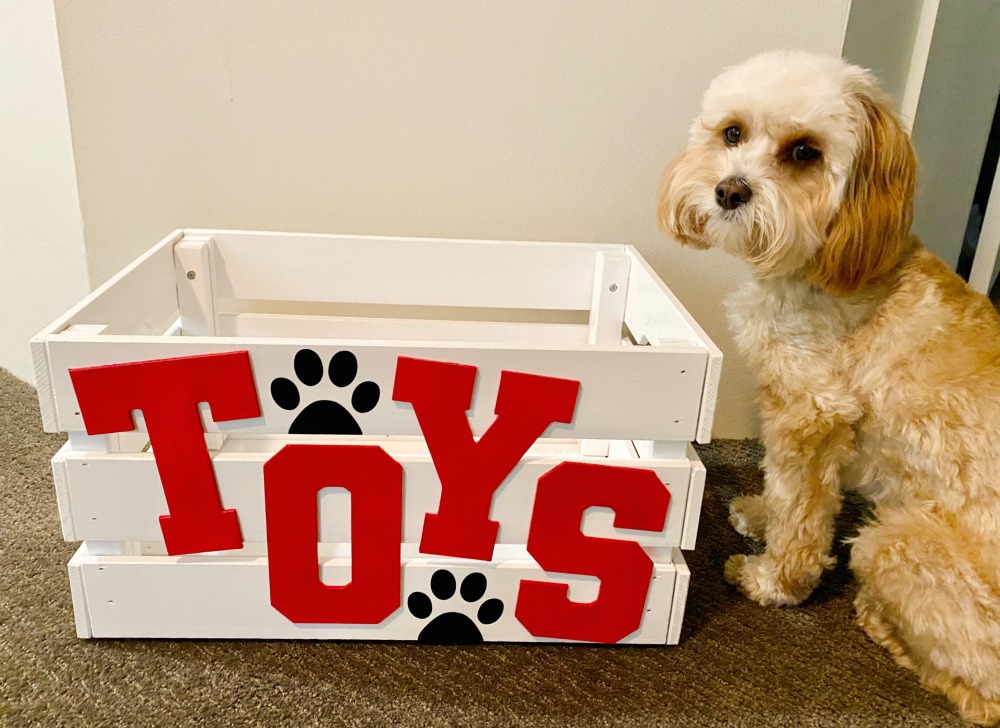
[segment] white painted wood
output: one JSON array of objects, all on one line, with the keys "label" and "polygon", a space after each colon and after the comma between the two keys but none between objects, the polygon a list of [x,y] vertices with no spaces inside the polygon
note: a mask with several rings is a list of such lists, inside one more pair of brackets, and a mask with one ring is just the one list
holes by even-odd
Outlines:
[{"label": "white painted wood", "polygon": [[91,628],[89,612],[89,606],[85,590],[83,572],[83,564],[92,558],[89,553],[87,545],[82,543],[68,564],[68,572],[76,632],[78,638],[86,639],[94,636]]},{"label": "white painted wood", "polygon": [[264,300],[580,310],[589,310],[597,251],[620,252],[624,247],[574,244],[286,234],[206,231],[216,242],[216,293],[219,298]]},{"label": "white painted wood", "polygon": [[[628,292],[628,272],[631,258],[623,251],[618,252],[598,252],[597,257],[589,322],[588,344],[593,345],[609,346],[621,342],[625,304]],[[606,456],[608,451],[608,440],[583,440],[581,444],[581,453],[590,456]]]},{"label": "white painted wood", "polygon": [[104,435],[88,435],[84,432],[78,431],[72,431],[68,433],[69,439],[69,444],[71,449],[78,452],[120,452],[120,433],[115,433]]},{"label": "white painted wood", "polygon": [[214,294],[212,255],[213,242],[210,236],[185,235],[183,239],[174,246],[175,266],[175,277],[177,288],[182,334],[189,336],[213,336],[219,333]]},{"label": "white painted wood", "polygon": [[[43,332],[30,341],[37,392],[43,426],[45,432],[53,432],[58,431],[56,413],[55,394],[49,365],[46,334]],[[103,324],[70,324],[60,333],[64,336],[81,335],[96,335],[102,333],[107,327]]]},{"label": "white painted wood", "polygon": [[176,231],[164,239],[94,291],[76,306],[38,334],[38,339],[60,333],[72,324],[105,324],[107,334],[130,334],[141,335],[162,333],[177,316],[177,296],[174,278],[173,245],[183,237],[181,231]]},{"label": "white painted wood", "polygon": [[672,559],[676,572],[673,601],[667,635],[666,644],[671,645],[679,644],[690,583],[690,571],[679,549],[672,549]]},{"label": "white painted wood", "polygon": [[588,439],[580,441],[580,454],[587,457],[606,457],[608,454],[610,441],[605,439],[600,440]]},{"label": "white painted wood", "polygon": [[668,288],[659,278],[634,247],[626,246],[632,261],[629,271],[630,280],[628,300],[626,304],[625,323],[637,342],[669,347],[677,340],[688,341],[695,340],[706,352],[708,360],[703,379],[699,386],[702,393],[701,407],[695,437],[682,439],[695,439],[702,444],[710,441],[723,357],[721,352]]},{"label": "white painted wood", "polygon": [[688,445],[688,460],[691,464],[690,481],[680,548],[687,550],[695,549],[704,493],[707,471],[692,446]]},{"label": "white painted wood", "polygon": [[88,553],[92,555],[103,556],[123,556],[138,555],[140,552],[138,542],[128,541],[106,540],[86,540]]},{"label": "white painted wood", "polygon": [[45,338],[40,335],[31,339],[30,343],[35,381],[43,429],[46,432],[58,432],[55,395],[48,358],[47,345]]},{"label": "white painted wood", "polygon": [[[292,364],[296,352],[303,347],[313,348],[325,362],[336,352],[347,348],[357,356],[360,379],[372,380],[380,386],[383,398],[371,412],[355,417],[365,434],[420,435],[412,407],[390,401],[397,358],[401,355],[474,365],[480,369],[470,422],[474,435],[481,435],[495,419],[494,410],[501,369],[574,379],[582,383],[574,423],[552,425],[545,435],[551,437],[676,440],[691,440],[696,434],[704,417],[702,389],[707,361],[705,348],[681,345],[650,347],[541,347],[452,343],[435,346],[412,345],[399,342],[343,342],[335,346],[326,340],[242,340],[194,337],[100,337],[64,340],[54,336],[48,346],[56,396],[58,428],[68,432],[85,429],[68,373],[69,368],[247,349],[251,355],[262,411],[261,419],[206,425],[208,431],[279,434],[288,430],[297,412],[281,409],[269,397],[270,382],[279,377],[294,378]],[[302,393],[308,397],[350,401],[350,393],[324,381]]]},{"label": "white painted wood", "polygon": [[686,457],[689,446],[689,442],[682,440],[634,440],[633,443],[641,459],[674,459]]},{"label": "white painted wood", "polygon": [[218,450],[222,448],[227,438],[227,435],[223,433],[205,433],[206,445],[209,450]]},{"label": "white painted wood", "polygon": [[32,338],[31,347],[43,425],[45,432],[60,432],[57,411],[57,393],[52,383],[53,373],[48,357],[47,340],[75,324],[97,324],[106,326],[105,331],[111,333],[161,333],[177,314],[176,291],[173,280],[172,245],[183,236],[178,230],[163,240],[93,292],[76,306]]},{"label": "white painted wood", "polygon": [[[71,540],[86,540],[162,542],[158,517],[168,512],[152,452],[114,454],[74,452],[64,448],[58,455],[65,474],[65,497],[60,499],[60,509],[67,508],[65,519],[75,524]],[[688,492],[691,480],[691,463],[687,460],[638,460],[629,446],[616,443],[613,458],[586,458],[579,455],[575,442],[551,446],[541,442],[529,451],[495,495],[490,517],[501,523],[498,544],[525,544],[538,478],[562,462],[596,462],[603,465],[650,468],[668,488],[671,498],[664,530],[654,533],[614,528],[612,510],[593,508],[584,515],[582,528],[585,535],[634,540],[646,546],[669,547],[680,545],[691,518]],[[266,540],[263,494],[263,466],[286,442],[269,440],[241,442],[233,436],[211,457],[223,507],[237,509],[244,540],[250,544]],[[404,442],[383,439],[366,441],[378,444],[404,466],[404,500],[403,539],[410,543],[419,543],[425,514],[437,511],[442,486],[423,440]],[[350,496],[344,489],[329,488],[320,495],[319,542],[330,543],[351,541]],[[349,443],[350,439],[331,440],[327,443]]]},{"label": "white painted wood", "polygon": [[70,324],[59,334],[64,337],[87,337],[96,336],[106,332],[109,327],[105,324]]},{"label": "white painted wood", "polygon": [[396,340],[414,342],[453,342],[564,345],[581,346],[587,344],[589,327],[581,324],[519,323],[510,322],[373,318],[247,313],[220,313],[219,318],[219,335],[241,337],[360,340]]},{"label": "white painted wood", "polygon": [[621,340],[622,326],[624,319],[625,305],[628,295],[630,256],[624,250],[616,252],[598,252],[595,270],[589,322],[590,329],[588,343],[594,345],[610,345]]},{"label": "white painted wood", "polygon": [[73,510],[70,499],[69,479],[66,470],[65,458],[71,451],[69,442],[66,442],[52,459],[51,466],[59,511],[62,534],[65,541],[69,542],[81,540],[76,535],[72,514]]},{"label": "white painted wood", "polygon": [[[570,583],[570,600],[591,601],[597,592],[594,578],[545,573],[518,548],[491,562],[426,557],[404,550],[400,607],[380,625],[294,625],[270,605],[266,557],[170,556],[95,556],[82,549],[73,560],[82,573],[87,612],[93,637],[138,638],[292,639],[416,640],[422,628],[438,614],[448,611],[463,613],[475,621],[480,601],[468,605],[459,595],[441,603],[431,597],[435,608],[430,618],[421,620],[409,613],[405,601],[414,591],[429,594],[430,575],[442,568],[451,571],[459,582],[469,573],[478,572],[487,576],[488,586],[484,599],[499,598],[504,604],[503,616],[494,624],[480,626],[485,641],[544,642],[530,635],[514,616],[517,591],[522,579]],[[671,623],[677,573],[668,550],[649,551],[656,564],[640,629],[621,642],[629,644],[666,644]],[[334,555],[321,563],[321,578],[328,584],[346,583],[352,564],[348,556]]]}]

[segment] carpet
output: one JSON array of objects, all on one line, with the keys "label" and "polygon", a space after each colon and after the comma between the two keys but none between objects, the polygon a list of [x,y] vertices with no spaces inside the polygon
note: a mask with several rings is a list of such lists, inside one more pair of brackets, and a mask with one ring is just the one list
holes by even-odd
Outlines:
[{"label": "carpet", "polygon": [[[709,473],[697,549],[686,554],[693,578],[679,647],[605,647],[494,645],[471,647],[438,647],[398,643],[82,640],[76,639],[65,565],[76,547],[62,542],[48,461],[66,437],[42,433],[34,390],[0,369],[0,726],[422,726],[899,726],[962,725],[943,698],[925,693],[912,674],[899,668],[852,623],[854,585],[841,547],[838,566],[803,607],[761,608],[736,594],[721,581],[722,565],[729,554],[748,551],[752,546],[727,525],[727,503],[736,494],[760,491],[760,446],[754,441],[718,441],[698,449]],[[842,533],[849,533],[860,506],[851,502],[842,519]]]}]

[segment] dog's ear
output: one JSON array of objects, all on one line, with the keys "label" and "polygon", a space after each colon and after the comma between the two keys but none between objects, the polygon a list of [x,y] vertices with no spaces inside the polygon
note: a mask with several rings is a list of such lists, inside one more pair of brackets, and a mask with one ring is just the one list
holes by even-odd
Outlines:
[{"label": "dog's ear", "polygon": [[699,215],[693,196],[698,187],[697,176],[695,166],[699,157],[688,147],[669,163],[663,174],[657,196],[657,216],[660,230],[682,244],[702,248],[709,247],[704,240],[704,230],[705,222]]},{"label": "dog's ear", "polygon": [[866,84],[853,93],[859,128],[858,148],[853,167],[838,213],[827,233],[827,240],[814,262],[813,282],[832,293],[843,294],[854,292],[894,267],[908,243],[916,175],[915,155],[909,138],[885,99],[871,86]]}]

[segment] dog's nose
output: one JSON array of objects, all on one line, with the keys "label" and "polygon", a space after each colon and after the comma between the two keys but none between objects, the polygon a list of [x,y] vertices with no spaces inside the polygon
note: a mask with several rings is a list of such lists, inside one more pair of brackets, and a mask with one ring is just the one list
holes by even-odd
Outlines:
[{"label": "dog's nose", "polygon": [[715,189],[716,201],[724,210],[732,210],[749,201],[752,196],[752,190],[744,179],[736,177],[730,177],[723,180]]}]

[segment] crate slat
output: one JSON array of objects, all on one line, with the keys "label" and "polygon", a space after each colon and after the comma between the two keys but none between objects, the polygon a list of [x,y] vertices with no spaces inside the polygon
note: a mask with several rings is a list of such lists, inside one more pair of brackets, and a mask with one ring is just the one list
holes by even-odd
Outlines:
[{"label": "crate slat", "polygon": [[597,251],[622,252],[625,247],[572,244],[313,235],[204,231],[213,237],[215,250],[214,274],[217,297],[232,299],[566,310],[588,310],[590,306]]},{"label": "crate slat", "polygon": [[[417,640],[422,629],[439,614],[450,611],[466,615],[478,625],[485,641],[540,642],[556,641],[533,637],[514,617],[517,590],[521,579],[569,583],[569,599],[586,603],[596,597],[597,583],[595,578],[545,573],[524,553],[489,562],[430,558],[404,553],[400,607],[380,625],[295,625],[270,605],[267,557],[232,558],[208,556],[92,556],[84,543],[70,564],[77,571],[80,590],[74,590],[74,607],[80,636],[127,638],[302,639]],[[623,640],[622,644],[666,644],[671,636],[670,627],[678,621],[677,568],[671,550],[649,550],[655,567],[640,629]],[[495,623],[482,625],[476,617],[481,600],[468,604],[458,595],[444,601],[435,600],[429,587],[431,574],[445,568],[460,582],[470,572],[484,573],[488,587],[483,599],[498,598],[504,603],[503,615]],[[351,562],[348,556],[334,556],[321,563],[321,578],[327,584],[343,584],[349,580]],[[417,591],[431,596],[434,611],[429,618],[419,619],[407,610],[407,597]]]},{"label": "crate slat", "polygon": [[[52,461],[61,474],[59,505],[67,540],[162,541],[158,517],[168,512],[153,454],[74,452],[66,445]],[[604,465],[653,469],[672,495],[664,529],[658,533],[615,529],[609,509],[591,509],[584,517],[583,534],[631,540],[646,546],[670,547],[681,545],[691,521],[688,505],[692,467],[689,461],[642,461],[625,458],[587,458],[575,452],[570,444],[562,455],[543,447],[530,452],[495,494],[490,518],[501,522],[498,544],[525,544],[537,479],[562,462],[598,462]],[[232,439],[211,455],[223,507],[237,509],[244,540],[249,543],[265,541],[263,465],[279,449],[280,443],[257,442],[258,452],[230,451],[236,443]],[[434,466],[422,442],[400,450],[390,441],[372,441],[383,446],[404,468],[404,500],[403,541],[419,543],[425,513],[437,511],[441,488]],[[349,492],[331,487],[320,494],[319,542],[351,541]]]},{"label": "crate slat", "polygon": [[483,343],[525,344],[582,346],[587,344],[589,328],[586,324],[566,324],[414,319],[396,319],[369,317],[342,317],[257,313],[224,313],[219,315],[221,336],[256,338],[279,338],[361,340],[396,340],[414,342],[433,342],[437,341]]},{"label": "crate slat", "polygon": [[[547,437],[609,439],[692,440],[698,429],[707,359],[706,350],[694,347],[592,347],[570,348],[461,344],[423,346],[397,342],[356,341],[334,346],[324,340],[272,340],[187,337],[51,337],[48,347],[56,400],[58,428],[64,431],[85,430],[69,375],[71,368],[248,349],[262,409],[262,418],[217,424],[206,421],[207,431],[271,434],[287,433],[298,411],[283,410],[269,398],[270,382],[279,377],[294,379],[292,364],[297,350],[311,347],[326,362],[343,348],[354,352],[358,362],[358,380],[372,380],[382,389],[380,402],[372,411],[355,417],[365,435],[420,435],[419,427],[410,405],[393,403],[390,399],[398,356],[471,364],[479,368],[475,397],[469,420],[474,435],[479,436],[492,424],[501,370],[508,370],[573,379],[582,383],[573,424],[554,423],[546,432]],[[304,398],[350,402],[350,394],[325,381],[313,388],[300,387]]]},{"label": "crate slat", "polygon": [[692,446],[688,444],[688,459],[691,465],[691,474],[681,543],[679,545],[681,549],[690,550],[695,549],[707,474],[706,469]]}]

